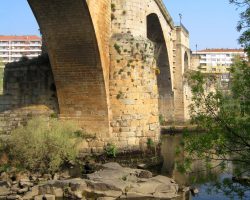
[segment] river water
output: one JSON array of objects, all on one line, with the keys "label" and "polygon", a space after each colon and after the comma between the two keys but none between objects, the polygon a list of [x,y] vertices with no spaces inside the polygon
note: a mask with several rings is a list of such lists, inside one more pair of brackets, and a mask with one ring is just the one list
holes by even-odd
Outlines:
[{"label": "river water", "polygon": [[[194,196],[190,196],[189,200],[231,200],[229,199],[238,200],[250,200],[250,187],[244,186],[234,183],[233,188],[230,188],[230,184],[232,179],[232,165],[229,163],[226,170],[222,171],[218,168],[208,171],[202,161],[197,161],[192,164],[192,172],[188,174],[184,174],[179,172],[176,168],[176,162],[179,162],[184,159],[185,154],[183,152],[177,155],[176,153],[176,149],[181,146],[180,143],[182,139],[182,135],[166,135],[162,137],[162,154],[164,158],[164,163],[161,171],[163,175],[170,176],[176,180],[178,184],[183,185],[190,185],[198,189],[199,191],[198,195]],[[244,197],[240,196],[235,193],[232,193],[233,189],[237,187],[237,191],[244,191]]]}]

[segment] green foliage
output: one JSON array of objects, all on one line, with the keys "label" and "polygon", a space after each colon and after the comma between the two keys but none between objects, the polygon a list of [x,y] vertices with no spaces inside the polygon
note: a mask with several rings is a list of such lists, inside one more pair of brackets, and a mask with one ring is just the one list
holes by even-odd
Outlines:
[{"label": "green foliage", "polygon": [[50,117],[53,118],[58,118],[58,114],[56,113],[51,113]]},{"label": "green foliage", "polygon": [[112,12],[111,14],[111,20],[113,21],[115,18],[115,16]]},{"label": "green foliage", "polygon": [[118,99],[124,98],[123,97],[124,95],[123,94],[120,90],[116,97]]},{"label": "green foliage", "polygon": [[237,29],[238,31],[242,31],[242,33],[239,39],[239,43],[243,45],[249,56],[250,54],[250,28],[249,30],[250,24],[250,0],[229,0],[229,2],[234,4],[242,10],[243,10],[240,14],[240,18],[241,18],[239,22],[238,21]]},{"label": "green foliage", "polygon": [[27,56],[23,56],[20,58],[20,62],[25,62],[29,61],[29,58]]},{"label": "green foliage", "polygon": [[148,138],[147,141],[147,148],[150,149],[154,148],[155,146],[154,141],[150,138]]},{"label": "green foliage", "polygon": [[116,157],[117,151],[118,153],[118,150],[115,144],[108,143],[104,150],[105,150],[106,155],[110,157]]},{"label": "green foliage", "polygon": [[121,47],[119,45],[115,43],[114,46],[114,47],[117,52],[117,53],[121,54]]},{"label": "green foliage", "polygon": [[195,135],[187,135],[185,139],[185,150],[194,157],[198,157],[207,160],[207,164],[212,160],[217,160],[223,162],[228,161],[232,161],[238,165],[236,166],[242,166],[247,170],[249,170],[250,158],[250,78],[250,68],[245,61],[237,60],[232,68],[231,73],[232,78],[230,92],[224,93],[218,90],[210,92],[206,91],[205,87],[207,82],[210,81],[209,77],[206,77],[199,72],[193,72],[190,77],[190,84],[192,88],[193,98],[192,97],[193,102],[190,108],[192,123],[198,125],[198,129],[203,131]]},{"label": "green foliage", "polygon": [[0,68],[0,94],[4,93],[3,92],[3,85],[4,73],[4,69]]},{"label": "green foliage", "polygon": [[160,125],[164,125],[165,123],[165,122],[164,118],[162,114],[160,114],[159,117],[159,121]]},{"label": "green foliage", "polygon": [[76,158],[78,152],[76,146],[78,142],[78,138],[75,133],[77,131],[77,127],[71,122],[67,121],[60,121],[56,119],[49,119],[40,117],[32,119],[28,122],[26,126],[18,128],[12,132],[10,139],[8,143],[9,149],[9,155],[13,163],[11,164],[19,165],[29,170],[34,171],[38,171],[43,173],[54,172],[59,170],[62,165],[70,161],[74,161]]},{"label": "green foliage", "polygon": [[116,6],[113,2],[111,5],[111,8],[112,12],[115,12],[116,8]]},{"label": "green foliage", "polygon": [[[199,126],[196,135],[185,135],[185,151],[189,153],[189,158],[199,158],[205,160],[208,168],[212,168],[211,161],[216,160],[223,171],[228,161],[233,162],[234,166],[234,176],[249,175],[250,171],[249,165],[250,163],[250,77],[250,67],[248,62],[238,59],[237,58],[231,70],[230,92],[222,92],[218,90],[212,92],[206,91],[206,85],[212,80],[198,72],[189,74],[189,81],[192,89],[193,97],[193,102],[190,107],[190,111],[193,123]],[[250,59],[250,0],[229,0],[229,2],[237,5],[243,11],[240,16],[241,18],[237,27],[238,31],[243,31],[239,39],[239,42],[244,48]],[[244,196],[244,192],[249,191],[249,187],[242,187],[242,185],[234,182],[230,179],[225,179],[222,183],[218,182],[214,184],[215,191],[223,191],[225,195],[233,199],[237,196],[242,200]],[[180,165],[181,170],[185,171],[189,166],[186,165]]]},{"label": "green foliage", "polygon": [[0,93],[4,92],[3,91],[3,85],[4,71],[4,64],[1,58],[0,59]]},{"label": "green foliage", "polygon": [[176,167],[179,172],[184,174],[185,173],[190,169],[191,169],[192,160],[189,158],[185,158],[184,161],[177,161],[176,163]]},{"label": "green foliage", "polygon": [[96,139],[96,135],[90,134],[88,133],[84,130],[78,130],[74,132],[74,134],[77,138],[86,139],[92,139],[92,140]]},{"label": "green foliage", "polygon": [[0,165],[0,173],[5,172],[6,172],[10,171],[11,167],[9,164],[4,164]]}]

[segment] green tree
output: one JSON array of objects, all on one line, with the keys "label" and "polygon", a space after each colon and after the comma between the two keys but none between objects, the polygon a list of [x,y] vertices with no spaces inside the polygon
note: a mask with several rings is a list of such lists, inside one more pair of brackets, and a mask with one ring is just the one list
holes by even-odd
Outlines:
[{"label": "green tree", "polygon": [[239,60],[232,69],[232,74],[231,91],[226,93],[218,90],[210,92],[206,92],[206,85],[208,81],[211,83],[211,77],[207,77],[203,74],[199,72],[194,72],[190,74],[190,80],[193,96],[193,102],[190,107],[192,123],[198,126],[199,133],[194,136],[188,135],[186,138],[185,148],[190,154],[197,158],[198,157],[207,161],[216,160],[222,161],[222,166],[225,161],[232,161],[237,164],[244,167],[244,169],[249,170],[250,158],[250,78],[250,69],[246,63]]},{"label": "green tree", "polygon": [[[224,167],[226,161],[233,161],[237,167],[235,172],[239,175],[243,172],[242,169],[246,172],[250,173],[250,90],[250,69],[249,62],[241,59],[237,58],[231,70],[231,75],[230,90],[227,92],[223,92],[217,89],[213,91],[207,92],[206,88],[207,84],[211,85],[211,82],[215,82],[216,78],[203,74],[200,72],[193,72],[189,74],[189,83],[191,87],[193,96],[192,98],[193,102],[190,107],[190,111],[192,122],[198,126],[199,133],[194,136],[187,135],[185,142],[185,149],[192,157],[204,159],[209,162],[212,160],[216,160],[221,161],[221,166]],[[241,19],[237,27],[239,31],[243,31],[239,41],[245,48],[249,56],[250,54],[250,32],[249,28],[250,24],[250,0],[230,0],[230,3],[233,3],[245,9],[241,14]]]},{"label": "green tree", "polygon": [[239,39],[239,43],[242,44],[246,51],[247,51],[248,55],[250,55],[250,28],[249,30],[250,24],[250,0],[229,0],[229,2],[236,5],[239,9],[243,10],[240,14],[240,21],[238,22],[237,29],[238,31],[242,31],[242,33]]},{"label": "green tree", "polygon": [[1,57],[0,60],[0,94],[2,94],[3,90],[3,85],[4,71],[4,63]]}]

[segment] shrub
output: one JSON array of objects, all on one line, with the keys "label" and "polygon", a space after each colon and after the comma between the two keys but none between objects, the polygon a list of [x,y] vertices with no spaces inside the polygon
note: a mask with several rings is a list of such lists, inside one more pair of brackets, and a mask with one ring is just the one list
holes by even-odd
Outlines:
[{"label": "shrub", "polygon": [[29,58],[27,56],[23,56],[20,58],[20,62],[25,62],[29,61]]},{"label": "shrub", "polygon": [[115,18],[115,16],[112,12],[111,17],[112,22]]},{"label": "shrub", "polygon": [[116,8],[115,3],[114,5],[112,2],[111,7],[112,12],[115,12]]},{"label": "shrub", "polygon": [[48,120],[47,118],[40,117],[34,118],[29,121],[26,126],[20,127],[13,131],[9,141],[9,151],[10,157],[15,165],[20,166],[31,171],[36,171],[44,173],[52,173],[59,170],[62,165],[70,161],[75,161],[77,154],[77,150],[76,146],[78,141],[78,136],[74,133],[77,131],[77,127],[71,122],[67,121],[60,121],[56,119],[52,119]]},{"label": "shrub", "polygon": [[108,157],[116,157],[117,151],[118,151],[116,146],[113,144],[108,143],[106,147],[105,148],[105,153],[106,153]]},{"label": "shrub", "polygon": [[114,46],[115,50],[119,53],[117,54],[121,54],[121,47],[117,44],[115,42]]},{"label": "shrub", "polygon": [[147,148],[150,149],[154,148],[155,146],[154,141],[150,138],[148,138],[147,141]]},{"label": "shrub", "polygon": [[165,125],[165,120],[163,115],[161,113],[159,116],[159,122],[161,126]]}]

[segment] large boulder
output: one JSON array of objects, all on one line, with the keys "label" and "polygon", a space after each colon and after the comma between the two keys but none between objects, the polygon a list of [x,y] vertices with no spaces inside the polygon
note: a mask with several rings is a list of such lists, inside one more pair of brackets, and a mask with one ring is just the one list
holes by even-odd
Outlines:
[{"label": "large boulder", "polygon": [[[37,186],[33,186],[33,183],[27,179],[19,179],[19,181],[12,185],[11,190],[6,182],[0,182],[0,194],[4,199],[14,191],[21,195],[23,200],[31,200],[29,199],[41,200],[44,194],[47,200],[53,200],[56,198],[63,198],[80,200],[85,199],[97,199],[101,200],[124,199],[171,199],[177,197],[178,186],[173,179],[163,176],[157,176],[153,177],[151,172],[140,169],[133,169],[120,166],[118,163],[107,163],[102,166],[102,170],[96,172],[88,175],[86,179],[77,178],[65,180],[51,180]],[[24,189],[26,191],[19,191]],[[17,186],[21,186],[21,189]]]}]

